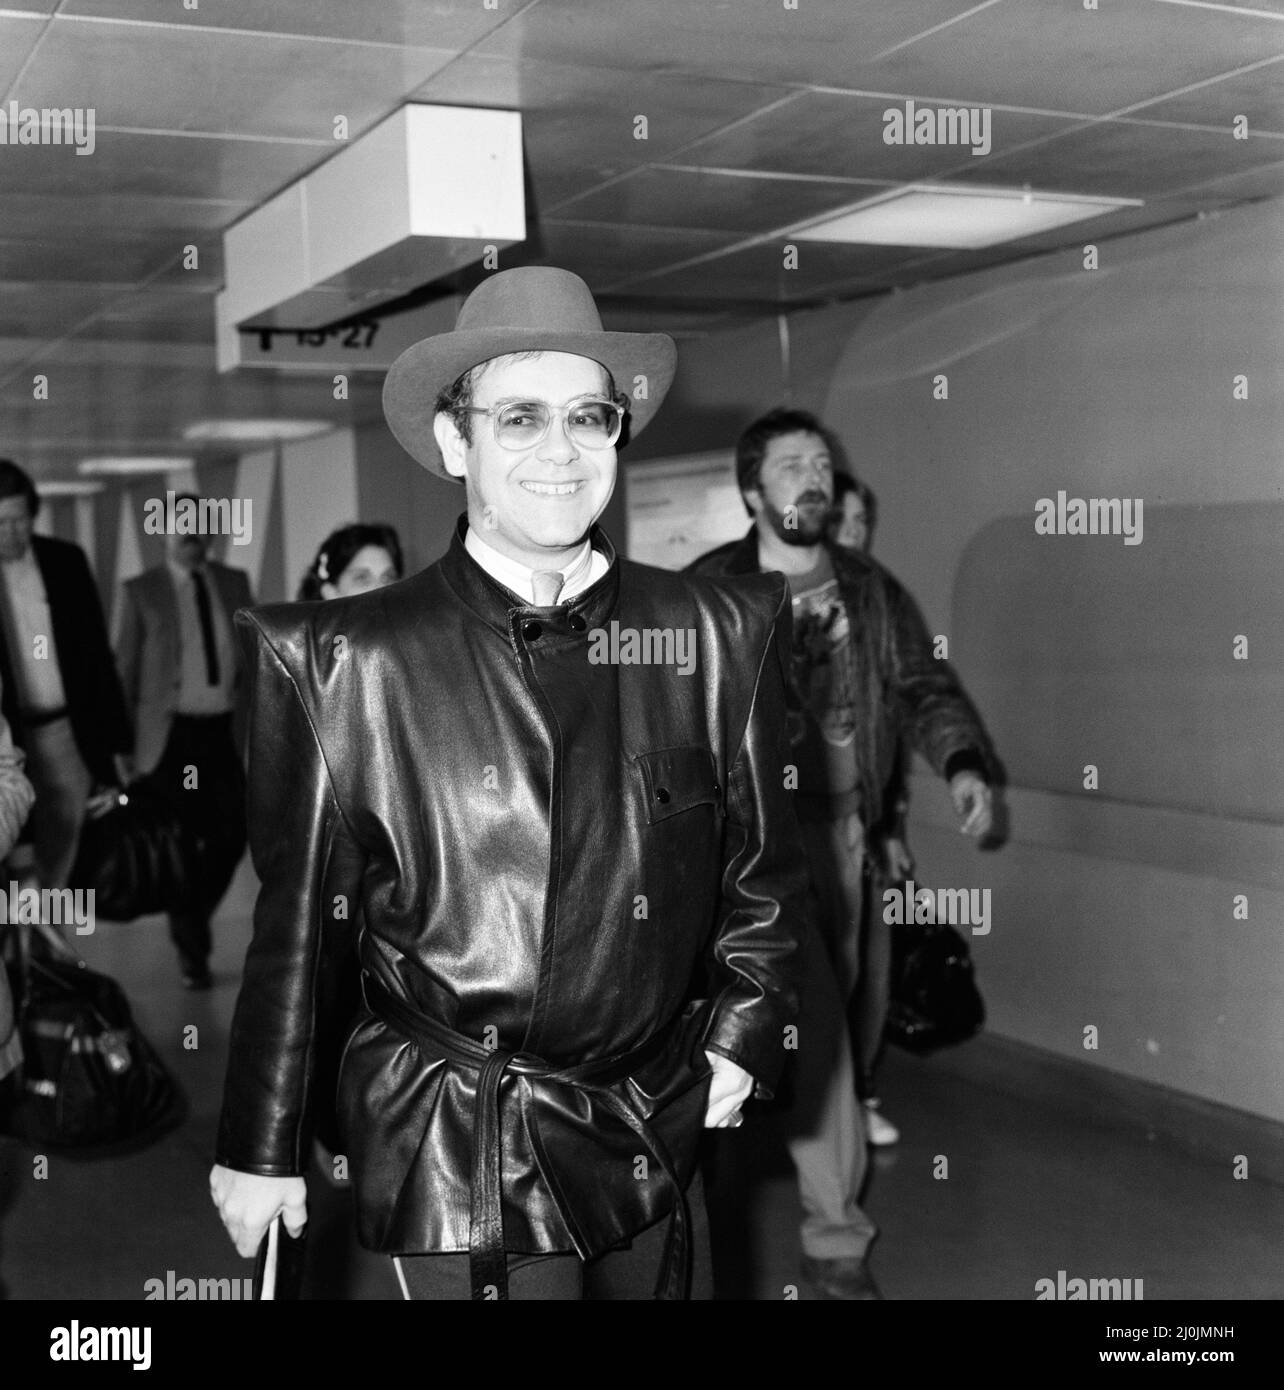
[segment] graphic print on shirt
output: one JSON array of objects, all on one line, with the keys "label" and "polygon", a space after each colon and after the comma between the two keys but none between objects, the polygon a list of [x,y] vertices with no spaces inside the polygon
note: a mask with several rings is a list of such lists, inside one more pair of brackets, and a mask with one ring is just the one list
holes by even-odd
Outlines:
[{"label": "graphic print on shirt", "polygon": [[793,595],[793,671],[797,689],[826,743],[832,747],[848,747],[854,742],[856,727],[856,689],[850,625],[846,607],[841,598],[836,577]]}]

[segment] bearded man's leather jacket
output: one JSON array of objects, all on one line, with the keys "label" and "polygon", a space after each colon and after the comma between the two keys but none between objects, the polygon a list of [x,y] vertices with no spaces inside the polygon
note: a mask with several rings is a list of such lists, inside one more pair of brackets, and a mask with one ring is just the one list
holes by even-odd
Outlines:
[{"label": "bearded man's leather jacket", "polygon": [[[490,1085],[502,1158],[503,1245],[510,1250],[600,1253],[665,1216],[693,1171],[710,1081],[705,1048],[734,1060],[769,1089],[786,1057],[786,1027],[796,1012],[795,947],[807,923],[807,870],[783,769],[789,760],[783,694],[790,640],[790,597],[779,575],[727,582],[692,578],[620,560],[601,531],[592,538],[612,563],[605,577],[563,607],[535,608],[491,578],[464,549],[462,518],[447,555],[421,574],[370,594],[322,603],[270,605],[236,615],[253,679],[249,840],[262,885],[234,1025],[216,1159],[227,1167],[273,1176],[305,1171],[326,960],[340,959],[361,906],[359,955],[366,1005],[347,1044],[338,1091],[341,1120],[353,1174],[362,1244],[385,1253],[466,1250],[477,1233],[478,1087]],[[616,624],[625,632],[694,630],[696,668],[625,661],[649,650],[593,640]],[[690,1001],[692,974],[707,984],[705,1003]]]},{"label": "bearded man's leather jacket", "polygon": [[[938,658],[918,607],[897,580],[870,556],[825,542],[825,546],[849,620],[858,696],[857,768],[860,781],[858,814],[866,828],[877,831],[884,815],[887,789],[895,774],[902,736],[947,780],[960,771],[973,770],[990,783],[999,775],[998,759],[980,717],[947,661]],[[704,554],[688,567],[687,573],[727,578],[760,574],[757,527],[752,525],[744,537]],[[791,679],[788,696],[791,709],[804,707],[796,682]]]}]

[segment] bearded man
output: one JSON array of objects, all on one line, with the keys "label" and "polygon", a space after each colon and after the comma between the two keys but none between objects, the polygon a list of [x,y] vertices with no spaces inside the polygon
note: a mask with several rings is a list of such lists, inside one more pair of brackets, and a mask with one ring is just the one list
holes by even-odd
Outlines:
[{"label": "bearded man", "polygon": [[751,424],[736,445],[737,480],[753,523],[745,537],[708,553],[689,566],[689,573],[727,577],[783,572],[791,589],[794,621],[791,703],[794,740],[791,778],[819,905],[819,930],[804,937],[802,999],[790,1144],[804,1212],[801,1234],[804,1278],[826,1299],[865,1300],[882,1297],[867,1264],[876,1229],[859,1204],[866,1171],[866,1137],[856,1091],[844,1012],[861,970],[861,914],[881,907],[868,893],[867,833],[880,817],[902,736],[945,777],[964,832],[982,838],[992,829],[992,757],[985,729],[946,661],[936,659],[930,637],[913,601],[896,580],[869,557],[837,547],[825,539],[833,504],[837,442],[814,415],[780,408]]}]

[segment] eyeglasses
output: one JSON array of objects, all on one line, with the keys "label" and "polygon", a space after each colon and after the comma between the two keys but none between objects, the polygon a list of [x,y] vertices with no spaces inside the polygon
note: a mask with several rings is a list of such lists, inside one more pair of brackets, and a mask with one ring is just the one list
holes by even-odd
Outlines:
[{"label": "eyeglasses", "polygon": [[540,401],[502,402],[488,408],[462,407],[466,412],[485,415],[491,418],[497,443],[507,450],[516,451],[534,447],[546,437],[555,416],[559,417],[565,431],[574,442],[586,448],[601,449],[615,444],[622,431],[624,408],[618,401],[589,396],[576,399],[563,408],[556,408]]}]

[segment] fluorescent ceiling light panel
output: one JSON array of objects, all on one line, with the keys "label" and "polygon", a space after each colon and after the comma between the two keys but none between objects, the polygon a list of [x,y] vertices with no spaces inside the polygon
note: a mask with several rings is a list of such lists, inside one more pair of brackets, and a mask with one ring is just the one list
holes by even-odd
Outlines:
[{"label": "fluorescent ceiling light panel", "polygon": [[328,420],[286,419],[228,419],[197,421],[183,430],[183,439],[193,443],[216,442],[263,442],[294,440],[312,437],[331,431],[334,427]]},{"label": "fluorescent ceiling light panel", "polygon": [[66,480],[37,482],[37,490],[40,496],[49,498],[91,496],[105,491],[104,484],[97,482]]},{"label": "fluorescent ceiling light panel", "polygon": [[190,468],[195,461],[190,457],[144,456],[104,456],[84,459],[77,466],[77,471],[84,476],[152,474]]},{"label": "fluorescent ceiling light panel", "polygon": [[963,186],[912,185],[802,224],[786,233],[797,240],[960,249],[978,249],[1029,236],[1126,207],[1142,206],[1142,200]]}]

